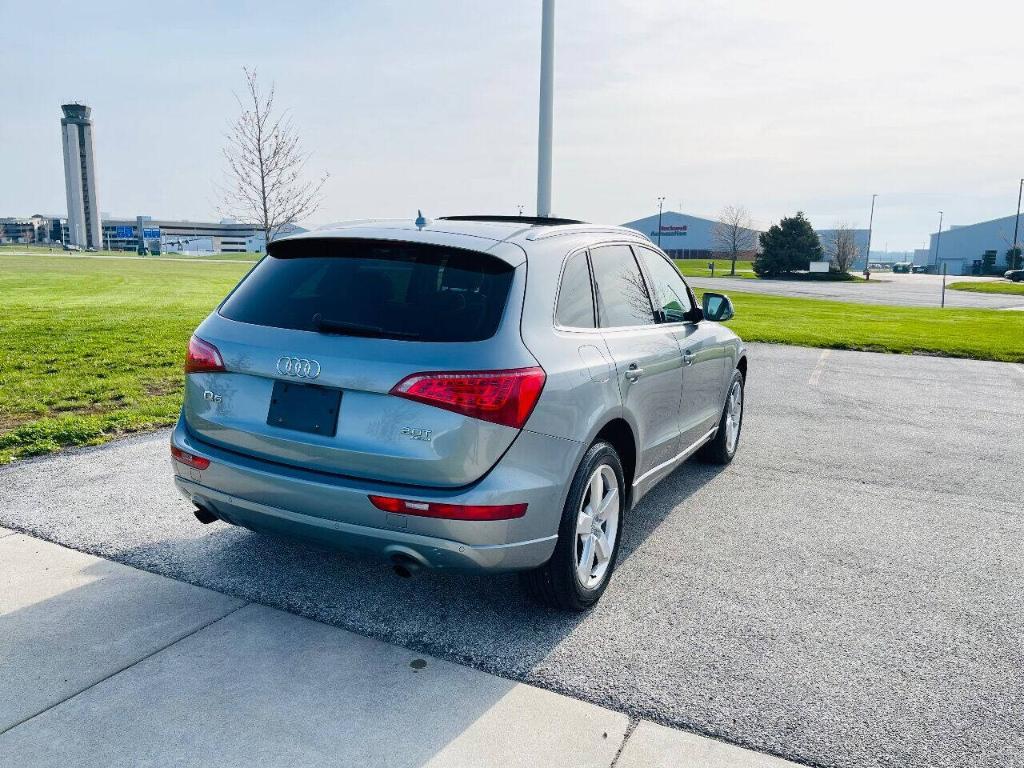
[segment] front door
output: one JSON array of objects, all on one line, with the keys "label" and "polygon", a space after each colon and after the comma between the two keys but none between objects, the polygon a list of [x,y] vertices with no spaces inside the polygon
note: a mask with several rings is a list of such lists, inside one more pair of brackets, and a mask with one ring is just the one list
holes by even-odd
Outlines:
[{"label": "front door", "polygon": [[656,317],[664,329],[671,332],[680,348],[683,365],[681,378],[682,394],[679,416],[680,452],[699,442],[717,425],[724,402],[723,365],[728,365],[728,350],[718,343],[713,323],[695,322],[694,305],[686,285],[675,266],[661,253],[647,247],[635,247],[650,280],[654,297]]},{"label": "front door", "polygon": [[681,391],[680,385],[682,362],[680,350],[671,330],[657,323],[647,286],[633,253],[627,244],[594,247],[590,254],[598,302],[598,319],[607,347],[614,362],[624,409],[637,430],[638,452],[635,476],[639,478],[660,465],[670,462],[679,452],[679,414]]}]

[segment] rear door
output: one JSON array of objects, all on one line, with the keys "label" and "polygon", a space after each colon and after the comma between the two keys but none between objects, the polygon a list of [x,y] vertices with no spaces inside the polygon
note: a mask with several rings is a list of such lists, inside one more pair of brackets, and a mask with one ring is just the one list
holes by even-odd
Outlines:
[{"label": "rear door", "polygon": [[651,281],[659,320],[666,332],[671,333],[679,345],[682,353],[682,395],[679,427],[681,434],[680,451],[692,446],[717,425],[724,402],[723,381],[723,365],[729,365],[729,352],[717,338],[715,323],[694,321],[691,294],[675,266],[662,254],[652,249],[640,246],[636,249]]},{"label": "rear door", "polygon": [[681,355],[671,330],[657,324],[647,285],[629,245],[604,245],[591,248],[590,255],[597,299],[599,325],[615,366],[624,409],[633,416],[639,445],[636,473],[637,477],[674,458],[679,449],[679,412],[681,392]]},{"label": "rear door", "polygon": [[325,238],[279,242],[195,334],[220,350],[226,372],[188,374],[184,412],[188,428],[203,440],[257,458],[336,474],[417,485],[456,487],[471,483],[488,471],[518,436],[520,429],[390,393],[397,384],[413,374],[443,371],[489,371],[537,366],[520,339],[519,327],[526,266],[520,252],[520,263],[480,251],[420,243]]}]

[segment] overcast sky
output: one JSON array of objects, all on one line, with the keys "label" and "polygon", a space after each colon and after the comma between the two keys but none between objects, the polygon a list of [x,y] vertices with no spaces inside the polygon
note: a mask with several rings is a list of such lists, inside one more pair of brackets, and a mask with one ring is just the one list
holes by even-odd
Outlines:
[{"label": "overcast sky", "polygon": [[[873,247],[920,248],[944,209],[948,225],[1013,214],[1024,163],[1024,56],[1019,40],[1024,3],[987,0],[959,3],[888,0],[665,1],[557,0],[553,210],[560,215],[616,224],[652,213],[661,194],[668,208],[713,218],[725,204],[744,204],[761,226],[802,208],[820,228],[841,219],[867,226],[871,192],[879,192]],[[5,94],[0,114],[0,216],[66,211],[59,127],[61,101],[78,99],[94,107],[100,210],[119,216],[215,219],[223,139],[246,64],[277,84],[279,104],[288,107],[310,153],[310,171],[330,171],[324,206],[307,225],[353,218],[499,212],[534,211],[540,1],[251,3],[213,1],[52,3],[0,0],[0,16],[8,26],[0,56]]]}]

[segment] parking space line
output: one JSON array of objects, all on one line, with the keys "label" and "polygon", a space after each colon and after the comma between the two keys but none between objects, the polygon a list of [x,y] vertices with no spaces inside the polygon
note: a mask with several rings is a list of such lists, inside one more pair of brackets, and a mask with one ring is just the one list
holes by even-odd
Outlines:
[{"label": "parking space line", "polygon": [[808,385],[813,387],[817,385],[825,366],[826,361],[830,355],[831,351],[830,349],[824,349],[820,355],[817,363],[808,380]]}]

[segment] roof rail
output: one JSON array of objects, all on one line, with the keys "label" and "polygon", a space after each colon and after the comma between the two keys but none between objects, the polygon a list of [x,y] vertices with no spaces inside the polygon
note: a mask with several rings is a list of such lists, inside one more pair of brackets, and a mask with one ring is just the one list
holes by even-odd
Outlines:
[{"label": "roof rail", "polygon": [[555,227],[548,229],[531,232],[526,235],[526,240],[538,240],[567,235],[580,234],[609,234],[632,237],[652,242],[649,237],[642,232],[628,227],[592,225],[580,223]]},{"label": "roof rail", "polygon": [[580,224],[585,223],[578,220],[563,218],[514,215],[456,215],[437,217],[441,220],[473,222],[486,222],[519,223],[530,225],[536,225],[553,226],[571,224]]}]

